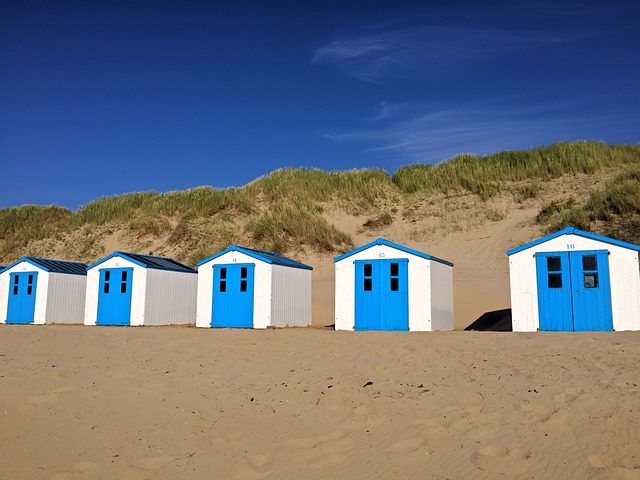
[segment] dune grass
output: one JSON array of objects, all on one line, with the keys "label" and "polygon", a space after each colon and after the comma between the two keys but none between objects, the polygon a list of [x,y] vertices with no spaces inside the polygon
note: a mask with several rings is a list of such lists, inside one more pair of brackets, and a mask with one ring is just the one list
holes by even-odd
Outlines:
[{"label": "dune grass", "polygon": [[556,178],[566,174],[582,173],[591,174],[604,167],[623,163],[638,162],[640,158],[640,145],[609,145],[599,142],[565,142],[523,151],[507,151],[485,156],[461,155],[435,166],[420,164],[411,165],[398,169],[393,176],[393,180],[400,190],[406,193],[411,193],[422,190],[429,192],[441,192],[447,194],[452,191],[467,191],[477,194],[481,199],[486,200],[500,192],[504,183],[527,180],[546,180]]},{"label": "dune grass", "polygon": [[402,198],[406,202],[434,194],[454,195],[471,192],[485,201],[502,192],[512,195],[516,202],[539,197],[544,182],[568,174],[592,174],[603,168],[623,167],[631,172],[618,178],[603,192],[594,192],[586,205],[578,207],[570,202],[551,202],[538,214],[538,222],[554,230],[566,224],[587,228],[598,222],[607,222],[619,229],[628,231],[617,236],[631,238],[638,227],[626,217],[638,218],[638,180],[640,168],[640,145],[609,145],[599,142],[586,141],[554,144],[529,150],[502,152],[486,156],[460,155],[437,165],[417,164],[400,167],[392,176],[381,169],[369,169],[328,172],[313,168],[283,168],[259,178],[242,187],[221,189],[205,186],[187,190],[163,193],[148,191],[101,198],[83,206],[75,212],[55,206],[25,206],[0,210],[0,256],[6,259],[20,255],[31,241],[49,238],[61,239],[64,234],[88,229],[92,235],[80,235],[92,247],[99,244],[95,226],[110,225],[107,229],[124,227],[136,236],[162,238],[170,245],[177,245],[182,253],[180,258],[194,263],[230,241],[281,253],[309,248],[318,252],[342,252],[354,247],[351,238],[326,221],[322,215],[323,204],[332,202],[348,214],[369,216],[363,228],[381,228],[395,221],[388,208]]},{"label": "dune grass", "polygon": [[593,231],[636,244],[640,243],[640,168],[635,168],[617,176],[601,191],[593,191],[584,205],[577,206],[571,198],[563,204],[553,202],[544,207],[537,218],[538,223],[547,225],[546,230],[550,233],[569,226],[573,226],[580,229]]}]

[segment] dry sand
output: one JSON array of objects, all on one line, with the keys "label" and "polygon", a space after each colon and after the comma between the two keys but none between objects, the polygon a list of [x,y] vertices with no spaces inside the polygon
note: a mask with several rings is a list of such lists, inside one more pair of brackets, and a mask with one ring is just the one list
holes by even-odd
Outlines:
[{"label": "dry sand", "polygon": [[0,330],[0,479],[149,479],[204,478],[237,479],[370,479],[374,478],[441,479],[640,479],[640,333],[507,333],[453,332],[420,333],[398,332],[336,332],[329,328],[265,330],[206,330],[189,327],[151,327],[19,326],[1,325]]}]

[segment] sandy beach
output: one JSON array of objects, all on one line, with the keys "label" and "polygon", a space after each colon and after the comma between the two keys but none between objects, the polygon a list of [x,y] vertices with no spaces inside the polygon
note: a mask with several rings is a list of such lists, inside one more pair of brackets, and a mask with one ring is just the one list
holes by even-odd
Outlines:
[{"label": "sandy beach", "polygon": [[206,330],[189,327],[158,327],[0,326],[0,437],[3,459],[0,463],[0,479],[164,479],[187,478],[273,479],[378,478],[454,479],[533,478],[625,479],[640,478],[640,346],[637,332],[552,334],[536,333],[437,332],[433,333],[337,332],[327,327],[273,330]]}]

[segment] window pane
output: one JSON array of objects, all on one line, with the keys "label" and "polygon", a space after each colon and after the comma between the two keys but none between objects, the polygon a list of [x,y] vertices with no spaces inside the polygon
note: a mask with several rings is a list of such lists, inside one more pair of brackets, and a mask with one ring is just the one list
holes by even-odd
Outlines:
[{"label": "window pane", "polygon": [[547,257],[547,266],[548,272],[556,272],[561,271],[561,264],[560,257]]},{"label": "window pane", "polygon": [[365,278],[364,281],[364,291],[372,291],[372,279],[370,278]]},{"label": "window pane", "polygon": [[398,276],[399,272],[399,264],[397,263],[391,263],[390,266],[390,275],[393,276]]},{"label": "window pane", "polygon": [[124,282],[122,283],[121,284],[121,293],[126,293],[127,291],[127,284],[128,283]]},{"label": "window pane", "polygon": [[241,280],[240,287],[240,291],[242,292],[246,292],[247,290],[247,281],[245,280]]},{"label": "window pane", "polygon": [[247,278],[247,267],[241,267],[241,273],[240,278],[245,279]]},{"label": "window pane", "polygon": [[220,281],[219,287],[219,291],[222,292],[226,292],[226,281]]},{"label": "window pane", "polygon": [[372,276],[372,264],[364,264],[364,275],[365,277],[369,277]]},{"label": "window pane", "polygon": [[220,279],[224,279],[223,280],[227,278],[227,268],[224,267],[220,269]]},{"label": "window pane", "polygon": [[590,274],[584,274],[584,287],[587,288],[598,288],[598,274],[596,273],[592,273]]},{"label": "window pane", "polygon": [[14,286],[13,291],[13,295],[15,295],[13,296],[18,295],[18,286],[16,286],[18,285]]},{"label": "window pane", "polygon": [[27,295],[31,295],[32,293],[32,287],[30,284],[27,288]]},{"label": "window pane", "polygon": [[28,277],[28,283],[30,286],[33,282],[33,276],[31,273]]},{"label": "window pane", "polygon": [[390,290],[393,291],[398,291],[399,289],[399,279],[397,278],[391,278],[390,281]]},{"label": "window pane", "polygon": [[596,256],[583,256],[582,259],[583,269],[584,271],[588,271],[597,270],[597,261]]},{"label": "window pane", "polygon": [[122,281],[125,282],[127,281],[127,273],[129,273],[125,270],[126,271],[122,271],[121,278]]},{"label": "window pane", "polygon": [[106,270],[104,276],[105,281],[109,281],[110,279],[110,271],[108,270]]},{"label": "window pane", "polygon": [[104,284],[103,291],[106,294],[110,293],[109,292],[109,286],[110,284],[105,282]]},{"label": "window pane", "polygon": [[562,275],[560,274],[549,274],[548,277],[548,288],[562,288]]},{"label": "window pane", "polygon": [[14,277],[14,285],[18,285],[19,283],[19,276],[17,275],[15,276]]}]

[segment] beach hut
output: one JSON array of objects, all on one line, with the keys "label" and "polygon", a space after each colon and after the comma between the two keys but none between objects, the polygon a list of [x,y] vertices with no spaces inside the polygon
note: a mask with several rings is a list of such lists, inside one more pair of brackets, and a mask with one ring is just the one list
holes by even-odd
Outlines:
[{"label": "beach hut", "polygon": [[379,330],[420,331],[452,330],[454,325],[453,310],[453,298],[452,263],[380,238],[368,244],[335,258],[335,330]]},{"label": "beach hut", "polygon": [[83,323],[86,281],[86,265],[82,263],[47,259],[25,256],[0,271],[0,323],[25,324]]},{"label": "beach hut", "polygon": [[201,327],[263,328],[272,327],[307,326],[311,324],[311,297],[312,267],[275,253],[246,248],[233,245],[228,248],[198,263],[198,300],[196,326]]},{"label": "beach hut", "polygon": [[509,263],[513,331],[589,331],[640,330],[640,295],[639,246],[569,227],[508,251]]},{"label": "beach hut", "polygon": [[197,285],[197,271],[170,258],[122,252],[117,251],[87,267],[87,290],[84,323],[88,325],[129,325],[133,326],[156,325],[193,324],[195,320]]}]

